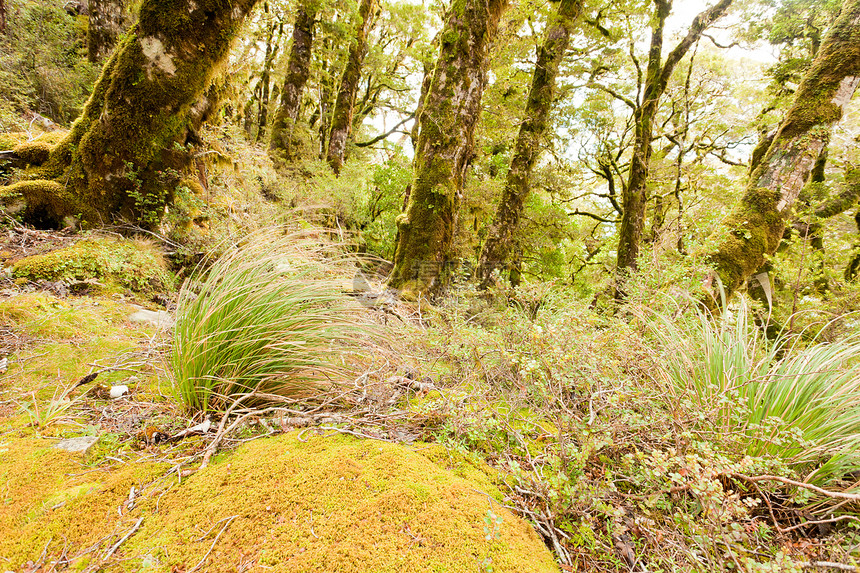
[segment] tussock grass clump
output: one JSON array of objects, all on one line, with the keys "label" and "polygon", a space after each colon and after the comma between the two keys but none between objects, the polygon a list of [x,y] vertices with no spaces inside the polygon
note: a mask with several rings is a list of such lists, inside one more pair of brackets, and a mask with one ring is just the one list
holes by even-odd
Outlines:
[{"label": "tussock grass clump", "polygon": [[753,456],[769,455],[780,459],[800,473],[809,484],[826,485],[860,468],[860,337],[855,336],[831,343],[818,343],[802,348],[793,340],[783,338],[772,343],[752,324],[747,307],[742,304],[734,315],[725,314],[715,319],[699,312],[691,325],[656,313],[648,319],[653,331],[667,348],[660,370],[678,399],[690,399],[702,414],[702,418],[714,431],[737,438],[747,454]]},{"label": "tussock grass clump", "polygon": [[246,405],[261,399],[305,398],[326,389],[345,376],[347,347],[363,328],[354,320],[356,309],[337,289],[333,279],[335,263],[326,264],[321,257],[323,247],[313,245],[312,239],[266,231],[251,236],[239,246],[227,249],[207,270],[199,271],[184,284],[179,294],[172,360],[175,390],[179,398],[189,409],[203,411],[223,409],[239,397],[254,392],[256,398],[243,401]]}]

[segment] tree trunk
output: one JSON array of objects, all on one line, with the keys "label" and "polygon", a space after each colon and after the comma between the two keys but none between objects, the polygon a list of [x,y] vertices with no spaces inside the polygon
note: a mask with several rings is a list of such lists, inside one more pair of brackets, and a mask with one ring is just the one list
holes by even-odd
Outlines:
[{"label": "tree trunk", "polygon": [[218,0],[195,0],[190,9],[187,3],[143,0],[139,21],[125,37],[106,63],[82,114],[63,141],[51,149],[46,162],[24,175],[29,178],[4,189],[3,196],[19,196],[27,202],[26,216],[58,225],[66,216],[81,216],[84,226],[94,226],[120,217],[150,227],[159,222],[177,181],[177,170],[188,165],[189,154],[174,145],[185,143],[190,121],[200,121],[206,105],[204,94],[214,72],[227,57],[231,42],[256,0],[233,0],[231,4]]},{"label": "tree trunk", "polygon": [[87,54],[89,62],[99,62],[109,54],[116,44],[125,27],[124,0],[89,0],[88,5]]},{"label": "tree trunk", "polygon": [[[846,281],[853,282],[855,281],[860,273],[860,243],[856,243],[854,247],[851,258],[850,258],[845,270],[844,274]],[[860,234],[860,209],[855,213],[854,220],[859,236]]]},{"label": "tree trunk", "polygon": [[280,98],[280,104],[271,129],[270,153],[282,160],[291,161],[295,159],[298,142],[295,131],[301,104],[301,99],[304,88],[310,74],[310,63],[313,38],[313,28],[317,9],[316,2],[310,0],[299,4],[293,32],[292,43],[286,74]]},{"label": "tree trunk", "polygon": [[[270,96],[271,70],[275,59],[279,50],[279,42],[281,38],[283,29],[283,24],[270,23],[267,28],[267,35],[265,53],[260,82],[261,88],[260,104],[258,118],[258,129],[255,140],[258,141],[264,137],[268,120],[268,115]],[[265,14],[269,13],[268,3],[265,6]],[[277,36],[275,36],[275,31],[281,28]]]},{"label": "tree trunk", "polygon": [[860,0],[844,0],[841,13],[832,26],[796,93],[794,103],[779,128],[774,140],[761,162],[752,174],[744,196],[724,222],[721,241],[716,251],[708,255],[728,295],[735,290],[776,251],[795,202],[819,156],[827,146],[832,127],[839,121],[860,80]]},{"label": "tree trunk", "polygon": [[505,4],[504,0],[455,0],[447,13],[445,28],[440,37],[440,51],[431,82],[425,97],[420,120],[420,132],[413,165],[414,176],[409,203],[405,213],[398,217],[399,237],[394,269],[389,280],[389,287],[400,289],[405,296],[414,296],[418,293],[434,294],[443,289],[450,277],[451,250],[455,225],[467,168],[473,153],[473,134],[479,115],[488,62],[488,51]]},{"label": "tree trunk", "polygon": [[0,0],[0,34],[5,34],[7,26],[7,13],[6,0]]},{"label": "tree trunk", "polygon": [[644,227],[650,164],[652,152],[653,122],[658,110],[660,100],[676,67],[692,46],[712,23],[722,16],[731,4],[733,0],[723,0],[696,16],[686,35],[662,62],[663,32],[664,24],[671,11],[672,0],[655,0],[656,9],[655,20],[652,31],[645,85],[642,100],[634,109],[635,134],[628,181],[623,194],[623,212],[617,253],[618,289],[616,296],[623,296],[623,284],[626,279],[625,275],[636,268]]},{"label": "tree trunk", "polygon": [[493,271],[500,266],[505,266],[509,259],[513,236],[518,226],[530,188],[531,172],[540,151],[540,144],[546,130],[548,117],[554,98],[556,75],[567,50],[571,29],[582,8],[582,0],[561,0],[557,14],[547,30],[543,45],[539,52],[527,101],[524,120],[520,128],[513,156],[500,202],[486,241],[481,252],[476,274],[482,288],[486,288],[490,283]]},{"label": "tree trunk", "polygon": [[367,36],[372,26],[373,14],[376,4],[376,0],[362,0],[359,11],[355,37],[350,47],[347,63],[343,75],[332,115],[331,129],[328,145],[327,160],[336,174],[339,174],[344,161],[346,144],[352,125],[356,96],[364,59],[367,51]]},{"label": "tree trunk", "polygon": [[[420,132],[420,121],[422,114],[427,93],[430,87],[431,82],[433,78],[434,67],[435,63],[431,65],[424,64],[424,70],[422,82],[416,107],[414,111],[414,118],[413,125],[410,131],[410,138],[413,149],[417,149]],[[437,43],[438,36],[433,40],[433,44]]]}]

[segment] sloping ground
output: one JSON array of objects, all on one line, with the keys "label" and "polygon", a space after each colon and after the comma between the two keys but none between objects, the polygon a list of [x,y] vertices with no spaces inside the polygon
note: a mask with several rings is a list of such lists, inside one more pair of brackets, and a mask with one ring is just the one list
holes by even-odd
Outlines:
[{"label": "sloping ground", "polygon": [[[163,349],[154,327],[129,320],[137,309],[116,292],[109,297],[54,296],[43,292],[19,292],[8,279],[0,301],[0,351],[8,360],[8,371],[0,376],[0,571],[144,571],[177,573],[235,571],[449,571],[558,571],[552,556],[531,526],[501,507],[502,498],[485,466],[480,467],[433,444],[398,445],[337,434],[321,435],[314,430],[252,440],[234,450],[217,454],[206,468],[180,480],[176,468],[196,469],[205,440],[198,436],[171,443],[145,446],[137,434],[152,424],[171,432],[188,426],[171,399],[160,355]],[[99,435],[99,441],[86,455],[67,453],[54,447],[62,438]],[[103,384],[128,384],[131,394],[115,401],[92,391]],[[99,372],[97,380],[75,385],[92,372]]]},{"label": "sloping ground", "polygon": [[[344,436],[308,436],[304,443],[296,432],[280,437],[256,440],[220,457],[205,470],[179,482],[175,474],[160,480],[168,468],[164,464],[129,462],[110,472],[83,470],[70,455],[50,447],[49,441],[32,438],[7,440],[0,448],[0,477],[5,485],[0,506],[0,553],[4,561],[0,567],[18,571],[68,560],[73,570],[106,570],[191,571],[198,563],[201,571],[357,571],[496,571],[527,572],[558,571],[552,557],[531,527],[498,505],[499,494],[485,474],[467,462],[452,458],[439,446],[408,447]],[[105,562],[103,557],[127,532],[133,532]],[[129,493],[134,485],[138,497],[130,508]]]}]

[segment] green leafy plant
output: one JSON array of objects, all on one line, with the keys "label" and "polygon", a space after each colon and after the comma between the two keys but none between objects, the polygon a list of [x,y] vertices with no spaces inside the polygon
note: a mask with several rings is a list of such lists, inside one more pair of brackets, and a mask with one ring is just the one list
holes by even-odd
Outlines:
[{"label": "green leafy plant", "polygon": [[698,311],[691,326],[666,315],[651,313],[646,319],[667,350],[661,361],[660,371],[677,399],[689,398],[701,414],[699,425],[707,425],[717,432],[739,437],[747,455],[774,455],[804,475],[805,480],[814,484],[823,485],[860,468],[860,455],[857,450],[860,437],[860,337],[854,336],[832,343],[817,343],[804,348],[784,338],[771,343],[752,322],[747,306],[742,303],[734,314],[726,312],[715,320]]},{"label": "green leafy plant", "polygon": [[318,393],[344,376],[348,342],[356,338],[361,328],[352,318],[355,309],[343,295],[338,293],[328,276],[325,263],[312,258],[310,241],[269,231],[254,235],[238,247],[230,248],[205,271],[199,271],[183,285],[179,295],[173,350],[171,359],[176,394],[189,409],[205,411],[223,409],[241,396],[256,393],[243,404],[282,397],[303,398]]}]

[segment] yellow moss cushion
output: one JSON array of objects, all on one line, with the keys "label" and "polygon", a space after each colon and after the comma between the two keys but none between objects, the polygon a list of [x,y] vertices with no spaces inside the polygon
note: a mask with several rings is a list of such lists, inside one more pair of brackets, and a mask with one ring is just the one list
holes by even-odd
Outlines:
[{"label": "yellow moss cushion", "polygon": [[[73,569],[91,566],[142,517],[140,527],[111,555],[111,570],[167,572],[190,570],[208,555],[198,571],[346,572],[464,571],[558,572],[552,556],[531,527],[498,505],[499,495],[486,474],[466,461],[451,457],[439,446],[409,447],[342,436],[311,436],[305,444],[294,434],[254,441],[219,457],[205,470],[179,482],[175,475],[154,484],[136,483],[145,492],[132,509],[119,514],[122,487],[129,488],[131,475],[92,473],[63,482],[41,475],[33,478],[49,486],[36,489],[28,508],[19,503],[0,520],[0,528],[12,534],[0,543],[0,556],[10,559],[4,567],[18,568],[28,559],[38,559],[50,537],[67,527],[70,534],[48,546],[47,556],[60,552],[66,544],[69,555],[77,555],[94,539],[114,533],[99,549],[73,561]],[[151,481],[154,464],[133,464],[136,477]],[[6,493],[14,498],[24,495],[23,482]],[[84,528],[68,525],[72,515],[88,525]],[[52,508],[61,497],[66,503],[59,509]]]}]

